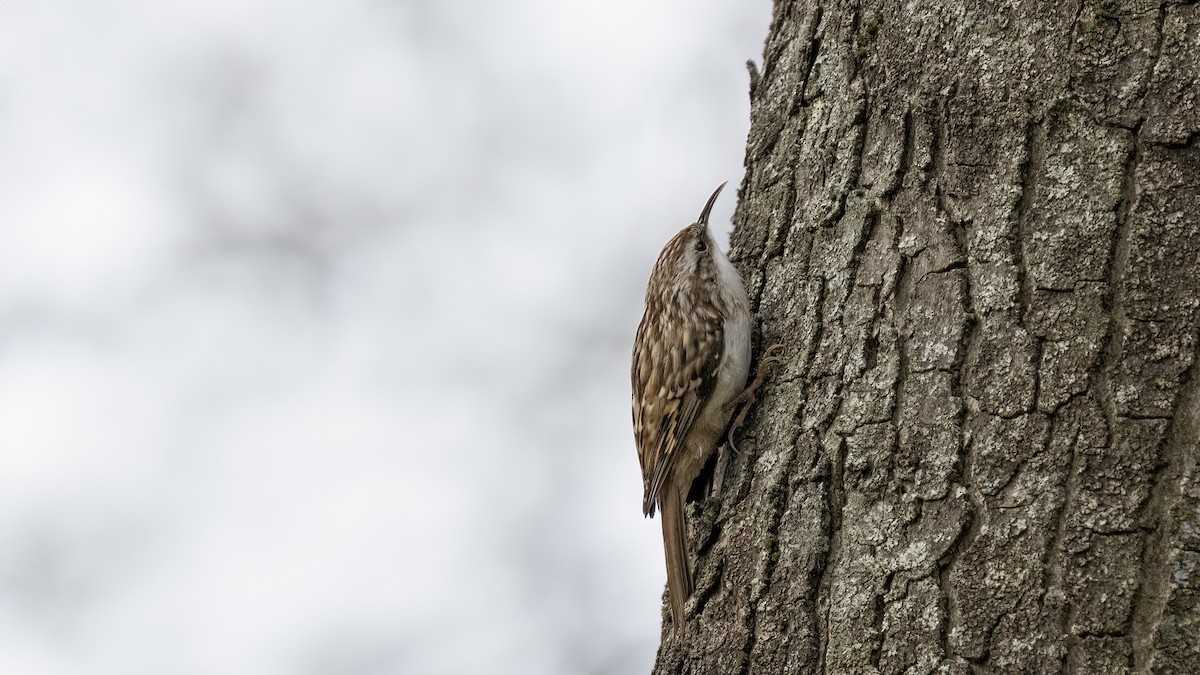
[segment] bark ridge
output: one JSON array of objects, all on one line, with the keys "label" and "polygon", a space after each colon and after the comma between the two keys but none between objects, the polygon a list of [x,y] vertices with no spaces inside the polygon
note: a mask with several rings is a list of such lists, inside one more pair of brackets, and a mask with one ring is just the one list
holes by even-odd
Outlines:
[{"label": "bark ridge", "polygon": [[721,491],[691,505],[691,550],[700,552],[687,623],[678,635],[665,629],[655,673],[1200,673],[1200,358],[1200,4],[1101,0],[1072,5],[1048,2],[796,2],[778,0],[753,93],[747,167],[731,243],[760,320],[762,344],[784,343],[786,360],[762,395],[738,455],[719,467]]}]

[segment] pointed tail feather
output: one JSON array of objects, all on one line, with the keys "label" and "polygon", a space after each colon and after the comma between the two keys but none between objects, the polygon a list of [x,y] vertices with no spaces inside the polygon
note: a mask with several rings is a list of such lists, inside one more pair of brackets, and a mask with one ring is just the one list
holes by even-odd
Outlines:
[{"label": "pointed tail feather", "polygon": [[686,523],[684,514],[685,496],[673,485],[673,481],[668,481],[664,486],[660,505],[668,583],[668,592],[676,631],[682,628],[684,617],[684,606],[693,589],[686,537]]}]

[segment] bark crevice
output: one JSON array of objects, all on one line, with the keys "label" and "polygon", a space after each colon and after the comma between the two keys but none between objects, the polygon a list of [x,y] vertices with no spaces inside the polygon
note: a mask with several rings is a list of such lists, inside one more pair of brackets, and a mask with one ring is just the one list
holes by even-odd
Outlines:
[{"label": "bark crevice", "polygon": [[1197,476],[1200,317],[1200,100],[1181,85],[1200,75],[1189,56],[1200,20],[1198,6],[1123,1],[1000,8],[927,2],[778,0],[752,100],[746,171],[732,242],[759,317],[760,344],[783,343],[785,362],[771,378],[745,431],[751,449],[731,458],[725,483],[698,520],[697,596],[682,639],[664,632],[657,673],[771,673],[1200,672],[1200,656],[1190,651],[1200,618],[1200,521],[1200,480]]}]

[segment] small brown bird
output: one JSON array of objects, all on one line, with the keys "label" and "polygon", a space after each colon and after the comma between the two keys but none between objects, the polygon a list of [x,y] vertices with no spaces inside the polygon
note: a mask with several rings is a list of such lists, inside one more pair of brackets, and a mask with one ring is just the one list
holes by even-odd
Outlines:
[{"label": "small brown bird", "polygon": [[720,440],[748,377],[751,355],[750,311],[748,299],[739,273],[717,246],[708,225],[710,211],[725,183],[721,184],[707,201],[697,221],[681,230],[662,250],[649,279],[644,312],[634,343],[632,373],[634,429],[644,485],[644,515],[653,516],[656,505],[661,512],[670,602],[675,626],[682,626],[685,602],[693,590],[684,509],[689,488]]}]

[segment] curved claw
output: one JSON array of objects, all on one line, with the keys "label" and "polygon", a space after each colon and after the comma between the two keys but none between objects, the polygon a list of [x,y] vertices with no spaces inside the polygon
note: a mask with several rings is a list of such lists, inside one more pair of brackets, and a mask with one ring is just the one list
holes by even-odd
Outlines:
[{"label": "curved claw", "polygon": [[761,355],[754,380],[734,401],[735,407],[740,405],[740,409],[729,428],[726,439],[732,450],[736,454],[738,450],[734,441],[734,435],[743,425],[756,399],[758,390],[764,383],[772,368],[775,364],[783,362],[783,357],[775,354],[785,346],[779,342],[768,347]]}]

